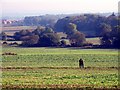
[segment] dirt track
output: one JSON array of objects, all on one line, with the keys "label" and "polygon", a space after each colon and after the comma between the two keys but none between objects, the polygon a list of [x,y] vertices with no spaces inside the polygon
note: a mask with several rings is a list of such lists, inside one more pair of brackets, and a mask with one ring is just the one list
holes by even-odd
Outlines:
[{"label": "dirt track", "polygon": [[[25,69],[29,70],[32,69],[30,70],[43,69],[80,69],[79,67],[4,67],[0,68],[0,69],[5,70],[27,70]],[[119,70],[120,68],[116,67],[84,67],[86,68],[81,68],[84,70],[88,70],[92,69],[97,70],[109,70],[114,69],[112,70],[116,69],[114,70]]]},{"label": "dirt track", "polygon": [[34,90],[32,89],[37,90],[42,90],[40,89],[45,90],[94,90],[92,89],[97,90],[120,90],[120,88],[115,86],[116,87],[110,88],[106,88],[102,87],[98,88],[91,88],[96,86],[86,85],[73,84],[71,85],[72,84],[68,85],[70,84],[64,85],[66,84],[62,85],[60,84],[58,85],[11,85],[5,86],[7,85],[3,86],[5,85],[2,86],[2,90],[7,90],[5,89],[9,90],[7,89],[12,90],[17,90],[15,89],[20,90],[20,89],[22,90],[26,89],[24,90]]}]

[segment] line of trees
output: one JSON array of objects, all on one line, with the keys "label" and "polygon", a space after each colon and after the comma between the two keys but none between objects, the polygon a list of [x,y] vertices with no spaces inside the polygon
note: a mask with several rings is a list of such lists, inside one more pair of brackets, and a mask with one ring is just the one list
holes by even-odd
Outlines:
[{"label": "line of trees", "polygon": [[[55,32],[54,31],[52,28],[48,27],[41,27],[39,26],[38,28],[33,31],[26,30],[22,30],[18,32],[17,31],[14,35],[15,40],[19,40],[22,41],[22,46],[28,46],[26,47],[31,46],[31,47],[34,46],[45,46],[43,47],[52,46],[66,46],[66,42],[65,40],[61,40],[60,36]],[[70,23],[64,28],[66,29],[65,33],[67,34],[67,38],[69,39],[71,46],[81,46],[85,43],[86,39],[85,41],[85,35],[77,30],[76,27],[76,25],[72,23]]]},{"label": "line of trees", "polygon": [[34,46],[55,46],[59,45],[60,39],[57,34],[57,33],[54,32],[52,28],[46,27],[37,27],[34,31],[24,30],[19,31],[21,32],[16,32],[14,35],[15,40],[19,40],[22,41],[22,46],[27,46],[25,47]]},{"label": "line of trees", "polygon": [[120,48],[120,26],[118,25],[113,28],[115,29],[110,29],[109,32],[104,33],[101,38],[101,45],[107,48],[112,48],[110,47],[115,48]]},{"label": "line of trees", "polygon": [[106,25],[106,28],[110,29],[108,28],[114,29],[115,26],[118,25],[118,20],[119,22],[118,15],[117,17],[114,13],[111,15],[106,17],[104,16],[90,14],[86,14],[78,16],[71,16],[63,18],[58,20],[54,27],[56,32],[63,32],[64,30],[64,26],[65,28],[66,24],[71,23],[73,23],[77,25],[77,30],[83,33],[87,36],[90,37],[94,36],[98,36],[98,37],[102,35],[100,34],[104,32],[103,31],[101,28],[102,27],[105,25]]},{"label": "line of trees", "polygon": [[[48,26],[39,26],[34,30],[33,31],[27,30],[22,30],[18,32],[15,33],[14,36],[11,36],[17,41],[22,41],[22,46],[27,46],[25,47],[32,46],[46,46],[64,46],[64,48],[67,44],[66,41],[61,38],[60,37],[55,31],[61,31],[67,34],[67,39],[68,39],[70,43],[70,46],[76,46],[74,47],[83,46],[87,44],[86,39],[85,37],[88,36],[99,36],[101,40],[101,45],[102,47],[111,48],[119,48],[120,46],[120,24],[119,26],[120,21],[120,17],[115,16],[114,13],[108,17],[105,17],[97,15],[92,15],[88,14],[79,16],[74,16],[68,17],[61,19],[59,19],[53,28],[52,28]],[[6,33],[2,32],[0,35],[0,36],[2,40],[6,40],[7,36]],[[89,31],[89,35],[87,33],[86,35],[86,31],[88,33]]]}]

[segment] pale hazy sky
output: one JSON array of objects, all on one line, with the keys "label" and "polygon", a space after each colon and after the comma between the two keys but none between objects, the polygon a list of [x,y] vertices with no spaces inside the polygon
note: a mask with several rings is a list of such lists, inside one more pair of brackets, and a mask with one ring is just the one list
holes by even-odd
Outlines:
[{"label": "pale hazy sky", "polygon": [[0,0],[1,1],[2,9],[2,14],[6,16],[9,15],[32,15],[49,14],[61,14],[78,13],[94,13],[111,12],[117,12],[118,10],[118,1],[120,0]]}]

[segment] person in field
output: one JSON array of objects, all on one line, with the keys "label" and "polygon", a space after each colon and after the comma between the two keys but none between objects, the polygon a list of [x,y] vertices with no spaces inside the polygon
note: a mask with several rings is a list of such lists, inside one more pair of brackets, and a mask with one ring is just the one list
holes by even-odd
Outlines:
[{"label": "person in field", "polygon": [[84,68],[84,62],[81,58],[79,61],[79,66],[80,68]]}]

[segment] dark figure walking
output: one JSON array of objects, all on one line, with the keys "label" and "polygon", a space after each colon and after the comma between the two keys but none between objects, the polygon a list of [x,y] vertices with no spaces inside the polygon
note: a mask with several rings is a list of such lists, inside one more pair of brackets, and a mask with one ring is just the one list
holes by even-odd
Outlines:
[{"label": "dark figure walking", "polygon": [[80,68],[84,68],[84,62],[81,58],[79,61],[79,66]]}]

